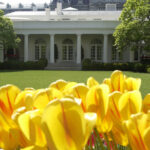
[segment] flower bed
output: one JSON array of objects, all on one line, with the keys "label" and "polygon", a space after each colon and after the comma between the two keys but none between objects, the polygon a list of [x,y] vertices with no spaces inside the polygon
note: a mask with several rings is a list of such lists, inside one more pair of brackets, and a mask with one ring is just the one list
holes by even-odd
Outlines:
[{"label": "flower bed", "polygon": [[50,84],[48,88],[44,89],[39,89],[27,88],[22,91],[14,85],[7,85],[0,87],[0,148],[7,150],[17,150],[15,149],[24,150],[82,150],[86,149],[101,150],[107,149],[118,150],[124,149],[141,150],[149,150],[150,146],[149,142],[150,136],[150,94],[147,94],[143,101],[140,91],[141,79],[137,78],[127,77],[120,71],[116,70],[111,74],[110,78],[105,78],[103,83],[98,83],[93,77],[87,78],[87,84],[58,80]]}]

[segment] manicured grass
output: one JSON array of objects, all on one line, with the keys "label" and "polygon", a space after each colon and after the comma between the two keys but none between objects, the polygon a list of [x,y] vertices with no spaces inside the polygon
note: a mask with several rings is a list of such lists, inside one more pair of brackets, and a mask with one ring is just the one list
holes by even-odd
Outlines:
[{"label": "manicured grass", "polygon": [[[0,74],[0,86],[7,84],[14,84],[18,86],[19,88],[23,89],[26,87],[32,87],[36,89],[39,88],[44,88],[48,87],[50,83],[54,81],[59,79],[63,79],[69,81],[83,82],[86,83],[87,78],[91,76],[92,76],[98,81],[101,83],[105,77],[110,77],[110,76],[112,72],[110,71],[45,71],[41,70],[43,71],[1,71]],[[141,90],[143,97],[148,93],[150,93],[150,74],[142,73],[124,72],[125,75],[137,78],[141,78],[142,79],[142,83]]]}]

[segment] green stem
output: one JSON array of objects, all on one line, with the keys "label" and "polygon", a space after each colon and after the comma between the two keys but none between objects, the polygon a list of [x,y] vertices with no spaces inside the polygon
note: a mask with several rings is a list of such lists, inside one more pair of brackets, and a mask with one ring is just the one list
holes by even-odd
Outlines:
[{"label": "green stem", "polygon": [[111,150],[110,145],[110,143],[108,139],[107,133],[104,133],[104,135],[107,145],[108,150]]},{"label": "green stem", "polygon": [[98,132],[96,128],[94,130],[98,139],[101,149],[101,150],[105,150],[102,140],[100,137]]},{"label": "green stem", "polygon": [[111,130],[110,135],[111,136],[115,149],[116,150],[118,150],[116,142],[113,135],[112,131]]}]

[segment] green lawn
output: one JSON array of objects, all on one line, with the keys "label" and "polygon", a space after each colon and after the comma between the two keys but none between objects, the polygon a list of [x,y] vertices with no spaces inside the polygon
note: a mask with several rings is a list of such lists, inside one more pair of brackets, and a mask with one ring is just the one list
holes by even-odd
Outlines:
[{"label": "green lawn", "polygon": [[[48,87],[49,84],[54,81],[58,79],[63,79],[69,81],[83,82],[85,83],[88,77],[92,76],[98,81],[101,83],[103,80],[105,78],[110,76],[112,72],[110,71],[4,71],[0,72],[0,86],[7,84],[14,84],[18,86],[19,88],[23,89],[26,87],[32,87],[36,89],[39,88],[43,88]],[[142,79],[142,83],[141,90],[143,97],[148,93],[150,93],[150,74],[142,73],[124,72],[125,75],[130,76],[137,78],[141,78]]]}]

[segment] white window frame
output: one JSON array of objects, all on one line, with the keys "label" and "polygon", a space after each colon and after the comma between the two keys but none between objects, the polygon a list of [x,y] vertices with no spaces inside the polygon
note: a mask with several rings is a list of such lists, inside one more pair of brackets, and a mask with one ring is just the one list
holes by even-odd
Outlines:
[{"label": "white window frame", "polygon": [[[103,46],[102,42],[100,43],[96,43],[97,40],[100,41],[102,40],[97,39],[93,39],[95,40],[91,40],[94,42],[91,42],[90,54],[91,60],[96,61],[102,61],[103,57]],[[100,48],[100,58],[99,60],[98,51],[99,49],[97,48]],[[92,52],[93,54],[92,49],[93,47],[94,49],[93,48],[94,52],[94,56],[92,56]]]},{"label": "white window frame", "polygon": [[[46,48],[46,43],[44,42],[37,41],[37,43],[35,43],[35,55],[35,60],[38,60],[42,58],[46,58],[46,52],[47,46]],[[44,56],[42,56],[42,47],[45,47],[45,52]],[[39,57],[37,59],[36,55]],[[37,54],[36,54],[37,52],[39,53]],[[39,49],[36,49],[37,48]]]},{"label": "white window frame", "polygon": [[[65,39],[64,42],[66,40],[70,40],[72,43],[65,43],[63,42],[62,47],[62,60],[65,61],[71,61],[75,58],[73,57],[74,53],[74,49],[73,44],[72,40],[70,39]],[[70,53],[71,50],[71,55],[72,55],[71,57],[69,53]],[[64,51],[66,51],[66,54],[64,54]],[[72,50],[69,49],[72,48]],[[66,55],[65,57],[63,56]]]}]

